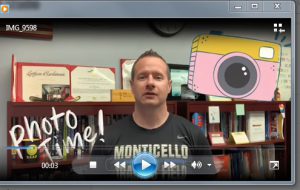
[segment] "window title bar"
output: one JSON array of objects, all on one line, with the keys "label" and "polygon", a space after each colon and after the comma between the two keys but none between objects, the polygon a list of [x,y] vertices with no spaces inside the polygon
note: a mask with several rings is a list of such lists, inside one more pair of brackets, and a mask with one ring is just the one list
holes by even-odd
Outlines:
[{"label": "window title bar", "polygon": [[8,1],[0,3],[1,7],[1,11],[0,18],[214,18],[227,17],[231,18],[240,17],[274,17],[275,13],[277,18],[280,17],[285,18],[292,17],[295,11],[295,3],[292,1],[247,1],[242,1]]}]

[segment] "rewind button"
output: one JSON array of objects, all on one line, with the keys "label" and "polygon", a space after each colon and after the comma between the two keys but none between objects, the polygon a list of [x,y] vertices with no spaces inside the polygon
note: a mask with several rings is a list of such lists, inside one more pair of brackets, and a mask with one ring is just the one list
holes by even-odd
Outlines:
[{"label": "rewind button", "polygon": [[119,169],[120,168],[124,168],[125,170],[126,166],[126,162],[124,160],[122,163],[118,161],[118,162],[115,163],[114,166]]}]

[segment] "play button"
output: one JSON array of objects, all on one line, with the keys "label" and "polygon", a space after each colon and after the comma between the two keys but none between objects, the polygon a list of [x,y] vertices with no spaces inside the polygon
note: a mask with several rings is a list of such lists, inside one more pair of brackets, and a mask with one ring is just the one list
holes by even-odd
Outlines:
[{"label": "play button", "polygon": [[149,167],[150,166],[152,165],[150,164],[146,161],[142,160],[142,170],[143,170]]},{"label": "play button", "polygon": [[156,159],[152,154],[148,153],[142,153],[140,154],[139,154],[134,158],[132,162],[132,166],[133,172],[137,177],[145,179],[152,177],[156,173],[157,169],[157,161]]}]

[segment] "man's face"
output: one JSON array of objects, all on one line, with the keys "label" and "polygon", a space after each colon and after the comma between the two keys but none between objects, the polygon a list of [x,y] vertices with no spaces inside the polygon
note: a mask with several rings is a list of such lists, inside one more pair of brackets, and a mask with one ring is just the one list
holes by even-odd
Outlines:
[{"label": "man's face", "polygon": [[156,57],[152,57],[148,56],[150,57],[145,57],[139,60],[135,67],[135,74],[133,79],[131,82],[131,88],[136,100],[136,103],[142,105],[147,105],[158,106],[166,102],[167,96],[171,89],[171,80],[168,79],[168,73],[167,67],[163,60]]}]

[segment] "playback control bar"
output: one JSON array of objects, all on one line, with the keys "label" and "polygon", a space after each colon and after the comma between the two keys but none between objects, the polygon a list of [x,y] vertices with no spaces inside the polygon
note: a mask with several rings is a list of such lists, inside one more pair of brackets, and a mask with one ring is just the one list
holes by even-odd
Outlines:
[{"label": "playback control bar", "polygon": [[[149,153],[145,152],[137,155],[131,159],[115,159],[111,156],[95,156],[91,158],[87,158],[75,159],[72,164],[73,170],[78,174],[84,175],[97,174],[133,174],[140,178],[145,179],[152,177],[154,175],[158,174],[165,175],[163,174],[172,175],[184,174],[201,175],[212,175],[218,172],[218,167],[215,166],[212,160],[212,157],[207,155],[195,156],[191,156],[187,159],[165,158],[157,158]],[[84,162],[81,160],[87,160]]]}]

